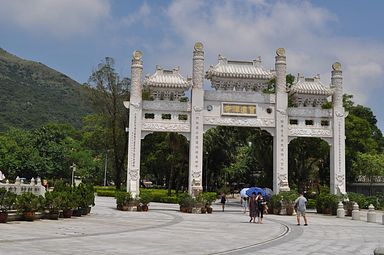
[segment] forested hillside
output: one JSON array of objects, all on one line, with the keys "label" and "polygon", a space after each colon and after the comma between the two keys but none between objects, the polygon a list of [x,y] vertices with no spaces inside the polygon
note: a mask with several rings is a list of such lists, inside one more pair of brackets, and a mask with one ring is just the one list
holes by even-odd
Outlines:
[{"label": "forested hillside", "polygon": [[29,129],[39,127],[44,124],[51,122],[58,122],[71,124],[76,127],[80,127],[82,116],[93,112],[89,98],[87,87],[81,85],[67,76],[37,62],[25,60],[11,54],[0,48],[0,132],[4,132],[11,127],[25,128]]}]

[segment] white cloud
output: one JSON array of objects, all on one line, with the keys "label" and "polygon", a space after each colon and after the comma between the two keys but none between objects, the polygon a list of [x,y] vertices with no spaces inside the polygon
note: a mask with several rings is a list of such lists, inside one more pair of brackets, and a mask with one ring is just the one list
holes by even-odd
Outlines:
[{"label": "white cloud", "polygon": [[82,34],[87,34],[97,28],[97,27],[103,19],[108,17],[110,10],[110,6],[107,0],[24,0],[1,0],[0,17],[0,24],[7,23],[11,23],[30,32],[44,35],[49,34],[61,38],[65,38]]},{"label": "white cloud", "polygon": [[[178,52],[192,52],[192,44],[197,41],[202,41],[205,47],[206,59],[206,66],[217,63],[217,54],[221,53],[231,59],[250,60],[260,55],[264,62],[264,66],[268,68],[274,68],[274,60],[275,50],[280,47],[286,48],[287,56],[288,71],[295,75],[299,72],[309,77],[320,73],[324,84],[329,84],[330,80],[331,65],[336,61],[340,61],[343,67],[345,92],[355,94],[354,100],[359,103],[366,103],[370,95],[378,86],[382,86],[382,80],[384,65],[384,61],[380,56],[384,56],[384,46],[377,42],[364,41],[357,38],[344,38],[337,35],[334,26],[339,25],[337,17],[326,9],[314,5],[307,1],[274,1],[250,0],[246,1],[234,0],[225,0],[221,1],[173,1],[167,10],[167,14],[174,32],[181,38],[182,45],[178,45]],[[178,59],[189,69],[191,60],[187,57],[191,54],[187,54],[186,60]]]},{"label": "white cloud", "polygon": [[127,16],[121,19],[121,24],[125,26],[129,26],[133,25],[137,23],[143,22],[145,23],[149,22],[149,18],[151,14],[151,8],[145,1],[140,7],[137,12],[133,12],[131,13]]}]

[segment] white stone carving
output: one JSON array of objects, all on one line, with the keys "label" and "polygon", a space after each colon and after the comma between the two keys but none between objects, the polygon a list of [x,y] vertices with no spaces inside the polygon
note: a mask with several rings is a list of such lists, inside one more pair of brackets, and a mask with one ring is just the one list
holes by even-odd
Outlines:
[{"label": "white stone carving", "polygon": [[168,112],[186,112],[190,111],[190,102],[184,102],[163,100],[158,100],[154,101],[143,101],[143,110],[152,111],[150,110],[157,111],[163,111],[161,110]]},{"label": "white stone carving", "polygon": [[141,105],[141,103],[139,102],[136,103],[130,102],[130,105],[137,109],[140,109]]},{"label": "white stone carving", "polygon": [[291,107],[287,109],[288,115],[288,116],[293,117],[307,117],[324,118],[328,118],[332,117],[332,110],[330,109],[324,109],[305,107]]},{"label": "white stone carving", "polygon": [[155,122],[143,121],[142,126],[142,130],[145,131],[151,131],[170,132],[190,132],[190,124],[188,123],[170,123],[169,121],[165,122]]},{"label": "white stone carving", "polygon": [[275,103],[275,96],[272,94],[263,94],[259,92],[251,91],[243,92],[245,91],[205,91],[204,95],[204,99],[207,101],[224,101],[233,102],[264,103]]},{"label": "white stone carving", "polygon": [[283,109],[276,109],[276,112],[278,112],[282,115],[287,115],[287,111]]},{"label": "white stone carving", "polygon": [[[340,65],[336,65],[332,73],[332,88],[325,88],[317,81],[318,77],[306,79],[291,90],[292,94],[297,100],[298,107],[288,108],[288,96],[286,84],[286,58],[284,49],[278,49],[275,61],[275,71],[267,71],[261,68],[261,60],[257,58],[254,62],[234,61],[227,61],[224,57],[219,57],[219,64],[215,67],[210,68],[207,75],[216,91],[203,91],[204,73],[204,46],[200,43],[195,43],[193,55],[193,65],[191,102],[179,102],[177,99],[190,84],[190,80],[184,78],[179,75],[178,70],[163,70],[158,68],[157,75],[146,78],[147,85],[152,87],[152,97],[159,99],[170,99],[166,100],[145,101],[141,104],[142,98],[141,74],[142,70],[141,53],[136,51],[132,60],[131,102],[126,102],[126,107],[130,109],[127,188],[133,195],[137,195],[139,191],[140,156],[141,138],[151,132],[179,132],[190,139],[190,154],[188,188],[190,194],[195,195],[202,191],[202,168],[203,134],[209,127],[222,126],[259,127],[271,133],[274,138],[274,149],[273,188],[275,192],[289,191],[288,178],[288,142],[295,137],[319,137],[329,142],[332,141],[331,152],[331,191],[345,191],[344,118],[346,117],[342,104],[342,74]],[[244,104],[255,105],[257,110],[257,116],[224,115],[220,110],[225,102],[232,104]],[[276,77],[276,94],[264,94],[263,91],[272,77]],[[322,109],[318,107],[326,101],[332,91],[334,109]],[[188,115],[188,120],[178,120],[178,114]],[[289,119],[297,119],[297,125],[289,125]],[[162,119],[162,114],[170,114],[172,119]],[[304,125],[304,120],[312,120],[314,125]],[[145,119],[146,113],[153,113],[155,118],[151,119],[149,114]],[[324,125],[321,120],[325,120],[329,123]]]},{"label": "white stone carving", "polygon": [[290,136],[294,136],[313,137],[331,137],[332,135],[332,131],[329,129],[310,128],[299,128],[289,127],[289,131],[288,135]]},{"label": "white stone carving", "polygon": [[130,180],[133,181],[138,181],[139,179],[139,169],[130,169],[129,174]]},{"label": "white stone carving", "polygon": [[344,113],[336,110],[335,113],[336,116],[339,117],[343,117],[344,115]]},{"label": "white stone carving", "polygon": [[279,190],[282,191],[288,191],[290,190],[288,182],[287,174],[280,174],[278,178],[279,178]]},{"label": "white stone carving", "polygon": [[211,125],[222,126],[224,125],[231,126],[262,127],[272,127],[276,124],[275,123],[274,119],[262,119],[254,118],[234,117],[204,117],[204,124],[207,125]]}]

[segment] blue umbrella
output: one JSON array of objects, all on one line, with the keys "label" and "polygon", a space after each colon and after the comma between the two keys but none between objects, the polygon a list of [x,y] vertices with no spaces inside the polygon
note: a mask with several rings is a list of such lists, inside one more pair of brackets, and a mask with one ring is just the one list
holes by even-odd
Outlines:
[{"label": "blue umbrella", "polygon": [[249,188],[246,192],[246,196],[247,194],[250,198],[254,192],[255,194],[256,192],[256,196],[259,192],[263,195],[261,196],[266,196],[266,191],[264,189],[257,187],[253,187]]}]

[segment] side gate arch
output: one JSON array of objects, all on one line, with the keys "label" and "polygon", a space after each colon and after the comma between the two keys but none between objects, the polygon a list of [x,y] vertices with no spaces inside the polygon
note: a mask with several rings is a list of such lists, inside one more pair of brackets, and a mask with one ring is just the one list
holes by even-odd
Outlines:
[{"label": "side gate arch", "polygon": [[[204,71],[204,49],[202,43],[198,42],[194,45],[192,78],[184,78],[177,69],[165,70],[157,65],[155,73],[142,79],[143,62],[141,51],[133,52],[131,71],[131,100],[124,102],[124,106],[129,109],[130,117],[129,122],[127,180],[127,189],[134,197],[139,194],[141,139],[151,132],[176,132],[185,136],[190,142],[188,193],[195,195],[202,191],[203,147],[203,134],[208,128],[220,126],[258,127],[269,132],[273,137],[273,193],[289,190],[288,181],[288,143],[296,137],[320,137],[330,145],[330,189],[332,193],[345,193],[345,111],[342,104],[343,87],[341,65],[337,62],[332,65],[330,86],[325,86],[321,83],[319,75],[309,79],[299,75],[288,90],[286,82],[286,57],[284,48],[277,49],[275,59],[275,70],[263,69],[260,57],[252,61],[233,61],[219,55],[217,64]],[[275,78],[275,93],[265,93],[269,81]],[[187,102],[179,101],[185,91],[191,88],[191,100]],[[142,87],[149,88],[151,100],[142,100]],[[204,78],[210,80],[214,90],[203,90]],[[322,109],[322,105],[332,97],[332,109]],[[293,107],[288,107],[288,94],[293,98]]]}]

